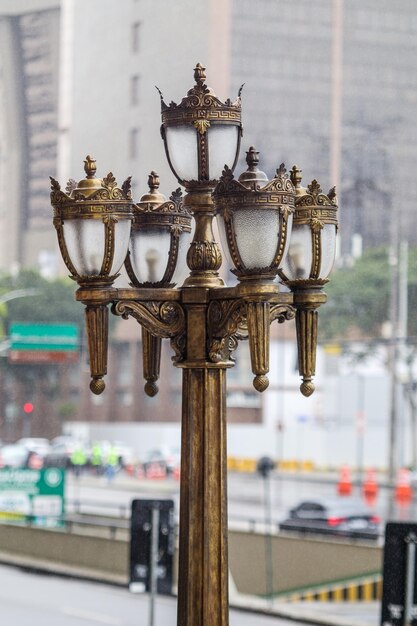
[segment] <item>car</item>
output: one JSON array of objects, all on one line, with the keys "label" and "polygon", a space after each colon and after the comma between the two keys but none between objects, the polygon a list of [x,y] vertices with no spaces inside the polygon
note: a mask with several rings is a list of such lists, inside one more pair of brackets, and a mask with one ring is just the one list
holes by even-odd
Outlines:
[{"label": "car", "polygon": [[0,468],[23,468],[27,466],[27,462],[29,453],[26,447],[15,443],[13,444],[7,444],[3,446],[0,450]]},{"label": "car", "polygon": [[305,533],[323,534],[327,535],[377,540],[380,535],[380,518],[360,501],[349,498],[339,498],[326,500],[318,499],[304,500],[289,511],[289,517],[278,524],[280,531],[291,531]]},{"label": "car", "polygon": [[165,471],[168,476],[172,475],[180,466],[180,449],[178,448],[164,447],[149,450],[146,454],[142,464],[146,475],[150,467],[157,465]]},{"label": "car", "polygon": [[32,450],[25,446],[19,443],[4,445],[0,450],[0,468],[7,468],[15,469],[19,468],[42,469],[43,465],[43,457],[34,450]]},{"label": "car", "polygon": [[67,468],[71,467],[71,456],[72,454],[79,444],[75,439],[65,436],[59,436],[52,440],[50,449],[44,458],[44,463],[46,467],[58,467]]},{"label": "car", "polygon": [[22,438],[17,441],[17,445],[23,446],[29,451],[37,453],[40,457],[44,457],[51,449],[50,443],[47,438],[25,437],[27,438]]}]

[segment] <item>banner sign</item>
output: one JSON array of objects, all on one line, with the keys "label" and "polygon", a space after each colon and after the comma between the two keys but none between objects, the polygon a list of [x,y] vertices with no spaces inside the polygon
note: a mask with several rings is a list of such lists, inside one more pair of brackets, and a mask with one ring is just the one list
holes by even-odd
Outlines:
[{"label": "banner sign", "polygon": [[48,524],[48,518],[56,518],[62,516],[64,512],[64,501],[65,471],[60,468],[49,468],[41,470],[4,468],[0,470],[0,519],[9,520],[23,520],[30,519],[33,523]]}]

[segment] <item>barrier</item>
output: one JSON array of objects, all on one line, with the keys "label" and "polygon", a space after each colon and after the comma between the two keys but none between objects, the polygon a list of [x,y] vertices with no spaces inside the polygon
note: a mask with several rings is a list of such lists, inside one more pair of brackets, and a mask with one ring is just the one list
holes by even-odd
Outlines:
[{"label": "barrier", "polygon": [[382,596],[382,578],[381,574],[376,574],[372,576],[355,580],[345,581],[340,581],[334,584],[315,587],[303,590],[299,592],[278,596],[281,601],[292,602],[349,602],[372,601],[381,600]]},{"label": "barrier", "polygon": [[[128,583],[129,529],[120,528],[122,520],[103,517],[101,527],[93,528],[94,524],[92,520],[89,528],[74,521],[70,532],[8,524],[0,524],[0,561],[81,576],[103,581]],[[352,544],[343,540],[305,539],[273,535],[271,545],[273,569],[272,587],[273,593],[283,597],[294,595],[300,590],[321,590],[322,598],[326,588],[333,591],[335,600],[345,593],[348,599],[367,597],[369,586],[363,586],[363,591],[355,591],[350,583],[351,590],[346,592],[336,591],[342,584],[333,582],[363,579],[361,583],[381,567],[381,547],[356,542]],[[238,592],[244,594],[264,596],[266,592],[265,534],[229,530],[228,538],[230,571]],[[111,531],[111,524],[118,526],[117,533]],[[323,564],[324,557],[326,565],[324,575]],[[322,579],[325,574],[327,583]]]}]

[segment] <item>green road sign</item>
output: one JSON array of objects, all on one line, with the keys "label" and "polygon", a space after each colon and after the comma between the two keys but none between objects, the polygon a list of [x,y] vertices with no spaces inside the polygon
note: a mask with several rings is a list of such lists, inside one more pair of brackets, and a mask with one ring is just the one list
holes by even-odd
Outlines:
[{"label": "green road sign", "polygon": [[50,362],[73,361],[77,359],[79,347],[79,331],[78,326],[74,324],[20,323],[15,323],[10,326],[10,342],[9,359],[13,362],[33,362],[35,363]]},{"label": "green road sign", "polygon": [[24,520],[30,518],[32,522],[46,524],[48,519],[53,520],[63,515],[64,511],[65,470],[61,468],[49,468],[40,470],[4,468],[0,470],[0,519],[15,520]]}]

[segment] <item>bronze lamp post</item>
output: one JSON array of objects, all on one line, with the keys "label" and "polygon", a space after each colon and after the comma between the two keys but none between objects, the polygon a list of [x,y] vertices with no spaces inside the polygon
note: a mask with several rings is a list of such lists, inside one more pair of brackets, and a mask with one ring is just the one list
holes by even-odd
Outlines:
[{"label": "bronze lamp post", "polygon": [[[107,342],[108,310],[124,318],[133,316],[142,326],[145,391],[150,396],[157,394],[161,339],[170,338],[175,366],[183,369],[178,607],[177,626],[228,626],[228,580],[226,464],[226,372],[234,363],[232,356],[240,340],[249,339],[254,386],[260,392],[268,387],[270,324],[296,318],[302,394],[312,394],[317,332],[317,307],[327,299],[322,290],[332,265],[335,252],[336,208],[334,189],[326,197],[314,181],[305,191],[301,186],[300,170],[294,167],[289,177],[282,164],[270,181],[258,168],[259,154],[252,146],[247,153],[247,170],[236,179],[232,173],[237,160],[242,130],[240,92],[236,101],[221,102],[206,85],[204,69],[199,63],[194,70],[195,84],[179,104],[165,104],[161,95],[162,117],[161,131],[170,166],[186,192],[184,199],[178,189],[168,200],[159,192],[159,178],[153,171],[149,178],[149,190],[136,205],[132,202],[129,178],[119,189],[111,173],[102,180],[95,177],[95,162],[90,156],[85,160],[87,178],[77,183],[70,181],[64,193],[52,178],[51,199],[61,252],[72,277],[79,283],[75,298],[85,304],[93,393],[103,392],[107,363]],[[218,273],[223,259],[211,225],[216,214],[228,267],[237,276],[238,284],[227,288]],[[112,284],[124,261],[131,288],[115,288]],[[195,221],[193,238],[190,243],[191,221]],[[277,277],[287,286],[281,290]]]}]

